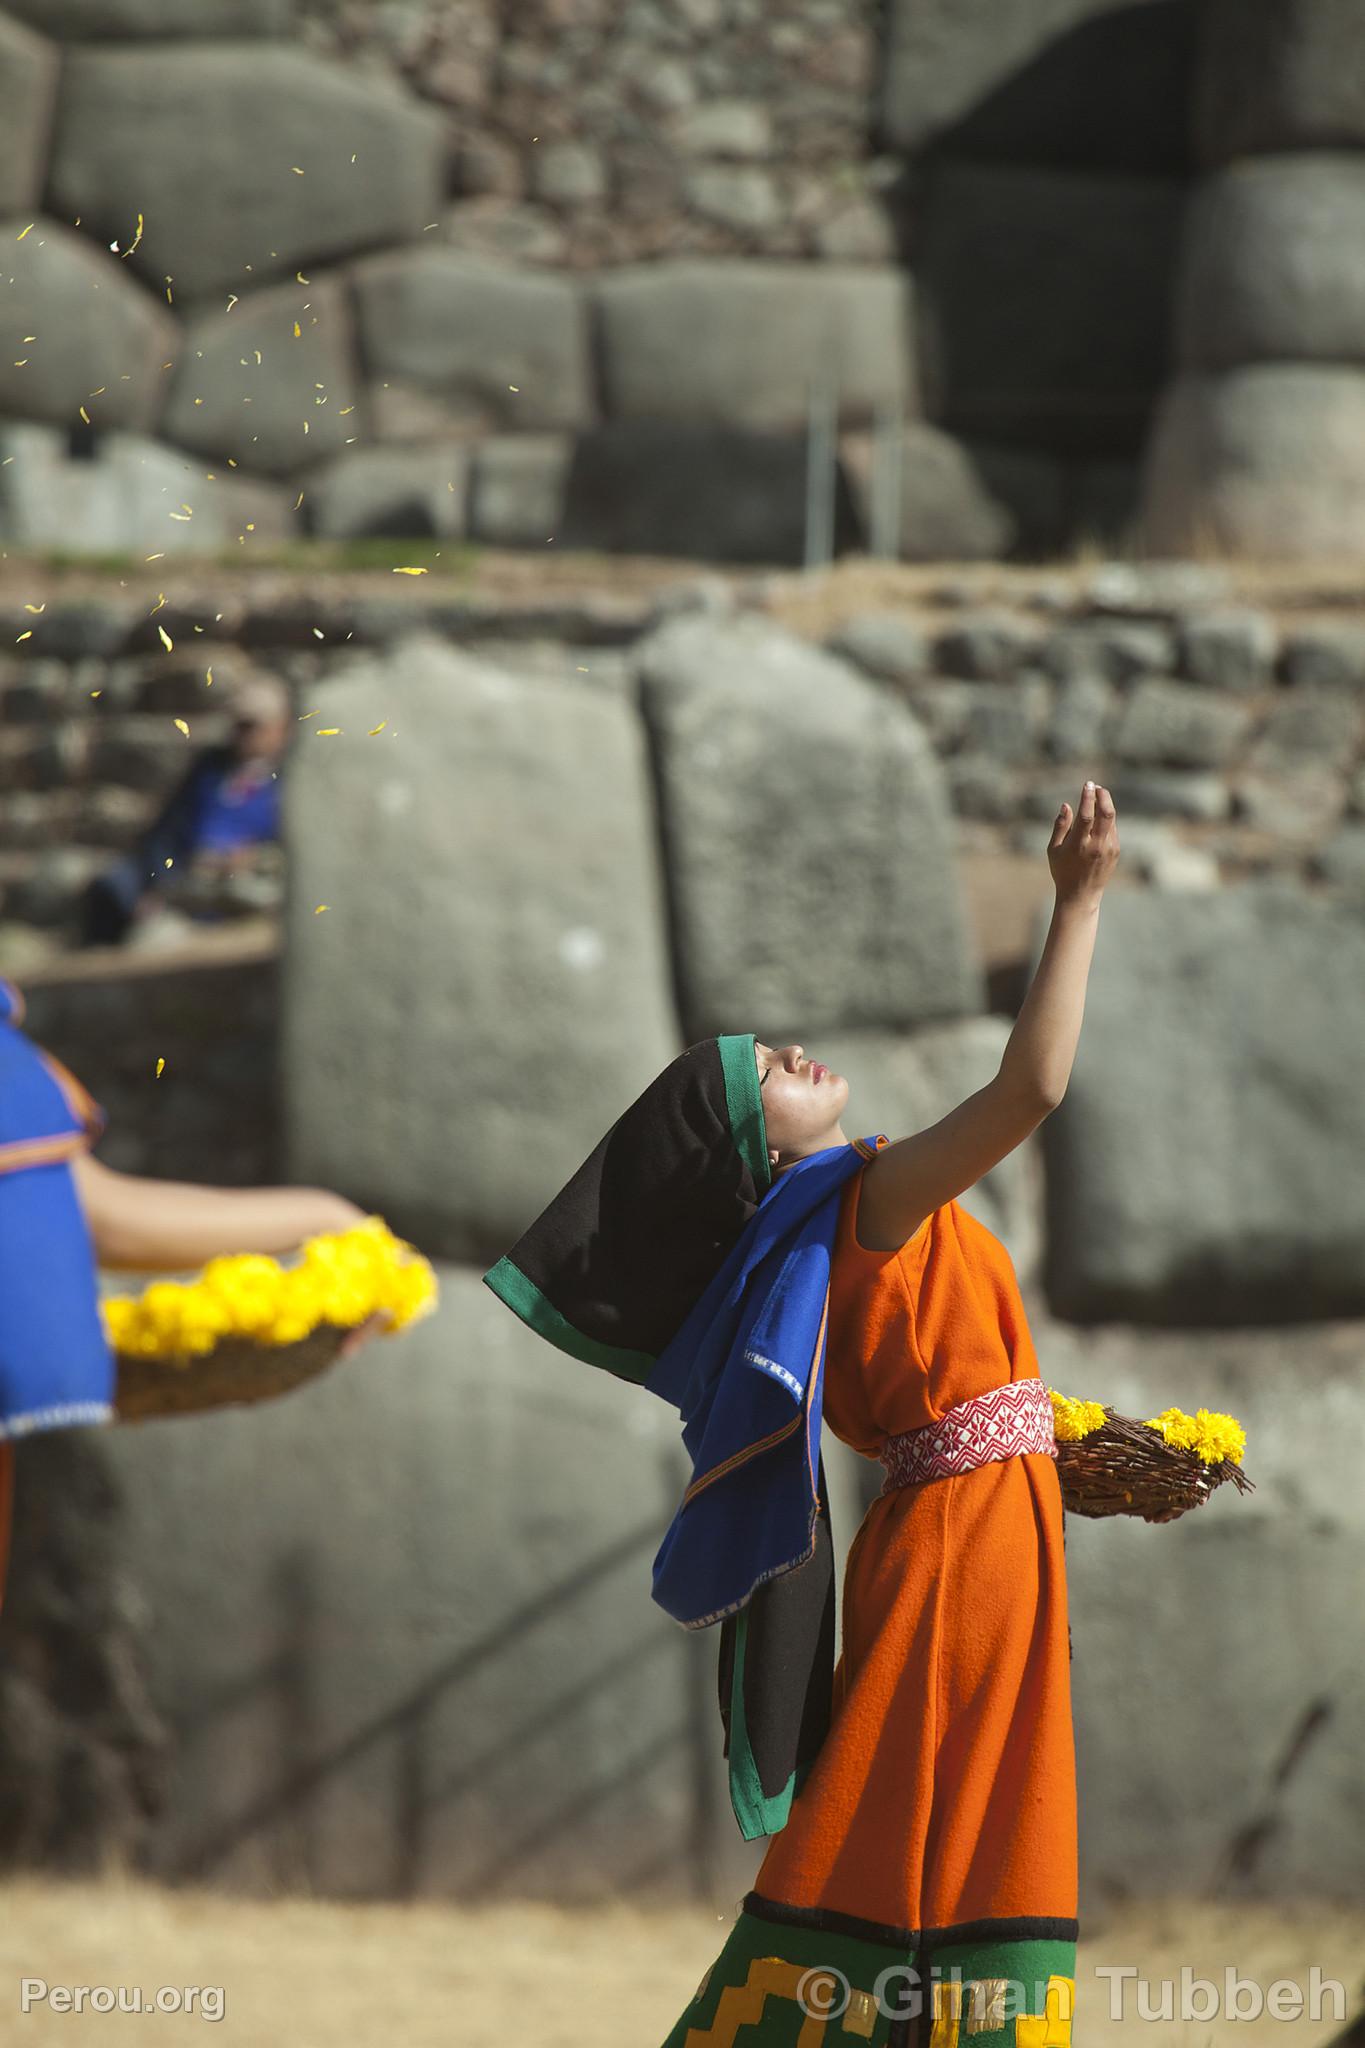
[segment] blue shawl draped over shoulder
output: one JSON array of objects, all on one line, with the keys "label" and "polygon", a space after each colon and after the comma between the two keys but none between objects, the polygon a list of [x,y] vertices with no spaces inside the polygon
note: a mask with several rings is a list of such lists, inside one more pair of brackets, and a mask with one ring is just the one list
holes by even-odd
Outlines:
[{"label": "blue shawl draped over shoulder", "polygon": [[93,1246],[71,1175],[70,1160],[93,1142],[102,1126],[102,1114],[64,1067],[38,1050],[18,1027],[23,1008],[17,991],[0,981],[0,1441],[44,1430],[112,1420],[115,1367],[100,1317]]},{"label": "blue shawl draped over shoulder", "polygon": [[[723,1620],[730,1634],[722,1664],[722,1713],[726,1721],[732,1805],[746,1840],[781,1828],[827,1724],[829,1667],[833,1652],[833,1574],[828,1542],[820,1549],[823,1484],[820,1451],[825,1346],[833,1249],[843,1187],[885,1141],[871,1138],[828,1149],[797,1162],[782,1173],[643,1384],[679,1411],[693,1475],[654,1561],[653,1599],[691,1630]],[[786,1741],[756,1741],[754,1719],[774,1716],[789,1723]],[[793,1767],[765,1785],[757,1754],[790,1754]],[[751,1654],[754,1623],[763,1629],[763,1670]],[[805,1708],[806,1739],[798,1744],[795,1722]]]}]

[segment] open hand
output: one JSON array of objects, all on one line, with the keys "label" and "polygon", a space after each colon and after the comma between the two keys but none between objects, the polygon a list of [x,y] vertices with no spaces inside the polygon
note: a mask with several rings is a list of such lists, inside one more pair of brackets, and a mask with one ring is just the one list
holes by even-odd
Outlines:
[{"label": "open hand", "polygon": [[1119,857],[1119,846],[1115,805],[1108,788],[1088,781],[1082,790],[1079,807],[1074,813],[1069,803],[1063,802],[1053,827],[1047,851],[1049,864],[1059,899],[1098,901]]}]

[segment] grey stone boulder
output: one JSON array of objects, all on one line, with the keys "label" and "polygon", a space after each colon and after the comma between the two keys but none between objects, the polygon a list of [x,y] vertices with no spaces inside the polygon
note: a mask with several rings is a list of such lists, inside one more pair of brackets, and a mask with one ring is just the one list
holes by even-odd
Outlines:
[{"label": "grey stone boulder", "polygon": [[573,447],[570,435],[532,434],[492,436],[477,443],[472,458],[470,497],[470,535],[476,542],[493,547],[543,547],[562,533]]},{"label": "grey stone boulder", "polygon": [[1308,764],[1272,770],[1250,768],[1237,775],[1234,786],[1235,812],[1238,823],[1268,837],[1274,842],[1273,857],[1286,864],[1320,847],[1345,810],[1345,789],[1340,774],[1322,764]]},{"label": "grey stone boulder", "polygon": [[850,662],[878,680],[900,683],[923,674],[928,666],[928,646],[922,630],[897,612],[860,612],[848,618],[831,634],[826,644],[831,653]]},{"label": "grey stone boulder", "polygon": [[294,282],[256,290],[228,311],[210,313],[192,323],[179,355],[164,414],[163,429],[169,438],[212,457],[233,458],[245,470],[283,476],[311,467],[360,438],[361,423],[351,312],[345,292],[337,281],[319,279],[304,287]]},{"label": "grey stone boulder", "polygon": [[1192,10],[1179,4],[1131,4],[1131,0],[1017,0],[1006,9],[987,0],[889,0],[880,110],[880,127],[888,143],[909,154],[918,154],[935,144],[961,154],[1027,163],[1076,163],[1106,170],[1178,169],[1184,160],[1192,49]]},{"label": "grey stone boulder", "polygon": [[[1365,1407],[1365,1353],[1359,1323],[1294,1331],[1292,1371],[1286,1371],[1284,1327],[1186,1331],[1071,1326],[1038,1314],[1030,1319],[1043,1377],[1065,1393],[1096,1398],[1135,1418],[1202,1406],[1237,1417],[1248,1435],[1243,1463],[1256,1491],[1241,1497],[1226,1483],[1201,1508],[1164,1527],[1125,1518],[1067,1523],[1067,1573],[1074,1654],[1073,1693],[1081,1799],[1081,1865],[1097,1911],[1114,1898],[1197,1895],[1216,1872],[1238,1900],[1263,1899],[1271,1913],[1288,1888],[1343,1900],[1359,1898],[1365,1877],[1358,1756],[1365,1641],[1352,1613],[1352,1591],[1365,1567],[1365,1513],[1353,1472]],[[1321,2011],[1328,2038],[1341,2024],[1329,1993]]]},{"label": "grey stone boulder", "polygon": [[1123,763],[1180,768],[1211,768],[1227,765],[1251,730],[1251,715],[1246,707],[1217,691],[1151,678],[1135,685],[1126,702],[1112,738],[1113,751]]},{"label": "grey stone boulder", "polygon": [[1136,452],[1167,363],[1169,311],[1183,193],[1175,181],[1115,178],[941,161],[927,178],[917,279],[925,413],[936,423],[969,437],[1095,455]]},{"label": "grey stone boulder", "polygon": [[1201,154],[1213,163],[1275,150],[1357,147],[1365,143],[1365,68],[1361,62],[1361,18],[1356,0],[1242,0],[1212,0],[1206,9],[1195,109],[1195,130]]},{"label": "grey stone boulder", "polygon": [[579,427],[591,418],[593,409],[586,306],[575,281],[437,247],[391,250],[356,265],[353,275],[360,341],[369,376],[395,378],[459,402],[483,431]]},{"label": "grey stone boulder", "polygon": [[1255,361],[1365,363],[1365,152],[1274,156],[1234,164],[1197,186],[1187,214],[1177,296],[1177,349],[1185,370],[1217,369]]},{"label": "grey stone boulder", "polygon": [[[971,450],[962,442],[936,428],[915,422],[903,431],[896,451],[899,524],[896,545],[900,559],[919,561],[967,561],[1000,559],[1011,553],[1020,537],[1020,521],[997,482],[995,488]],[[877,446],[871,434],[854,431],[840,437],[840,455],[866,542],[873,538]]]},{"label": "grey stone boulder", "polygon": [[43,218],[34,223],[14,216],[0,225],[7,250],[6,316],[14,346],[0,361],[0,415],[79,427],[82,405],[96,429],[153,427],[167,384],[166,362],[178,353],[178,325],[164,303],[158,304],[116,256],[96,248],[87,236]]},{"label": "grey stone boulder", "polygon": [[1181,768],[1169,769],[1120,763],[1114,769],[1109,786],[1120,815],[1120,835],[1122,839],[1122,815],[1129,811],[1141,817],[1178,819],[1194,823],[1218,823],[1229,817],[1232,806],[1231,792],[1225,778],[1216,772]]},{"label": "grey stone boulder", "polygon": [[1318,849],[1314,862],[1315,870],[1332,886],[1357,899],[1365,899],[1365,825],[1353,822],[1344,824]]},{"label": "grey stone boulder", "polygon": [[1182,377],[1165,393],[1153,426],[1146,467],[1142,521],[1145,544],[1157,552],[1209,551],[1233,557],[1309,560],[1319,557],[1359,560],[1365,551],[1365,468],[1358,456],[1365,439],[1365,370],[1345,366],[1261,364],[1219,374]]},{"label": "grey stone boulder", "polygon": [[242,549],[286,538],[297,529],[289,493],[278,486],[220,470],[210,482],[202,463],[183,451],[140,435],[119,433],[99,437],[93,460],[72,456],[68,435],[50,426],[0,426],[0,533],[16,547],[113,557],[131,553],[193,556],[242,545]]},{"label": "grey stone boulder", "polygon": [[194,0],[192,7],[183,0],[7,0],[7,13],[21,17],[58,41],[114,43],[137,40],[274,36],[286,34],[294,24],[294,0]]},{"label": "grey stone boulder", "polygon": [[968,929],[941,775],[925,733],[901,701],[822,652],[750,614],[729,622],[682,616],[661,627],[638,648],[639,672],[655,750],[673,908],[675,964],[688,1036],[751,1030],[773,1043],[840,1027],[911,1026],[972,1014],[982,1009],[983,983]]},{"label": "grey stone boulder", "polygon": [[178,302],[243,291],[253,284],[419,233],[437,215],[443,195],[444,131],[437,114],[382,82],[283,43],[217,42],[209,45],[93,46],[71,52],[63,76],[49,193],[52,210],[81,218],[87,231],[130,244],[139,211],[145,219],[142,241],[128,262],[161,293],[168,275]]},{"label": "grey stone boulder", "polygon": [[1249,765],[1272,773],[1287,772],[1309,764],[1341,769],[1356,758],[1365,739],[1365,697],[1324,685],[1303,684],[1274,700],[1248,751]]},{"label": "grey stone boulder", "polygon": [[602,276],[595,289],[595,310],[607,416],[772,430],[806,427],[811,379],[828,374],[837,382],[841,421],[850,425],[870,421],[879,406],[914,408],[912,308],[910,280],[896,267],[737,260],[679,260],[624,267]]},{"label": "grey stone boulder", "polygon": [[[479,1259],[503,1252],[629,1102],[677,1050],[643,728],[630,704],[611,693],[521,678],[429,639],[410,639],[383,658],[366,658],[311,691],[319,727],[341,728],[336,738],[301,740],[286,784],[291,893],[283,990],[283,1036],[288,1150],[293,1173],[351,1190],[439,1254]],[[357,962],[376,1001],[352,1000]]]},{"label": "grey stone boulder", "polygon": [[1119,710],[1114,687],[1099,675],[1084,673],[1072,676],[1056,686],[1051,711],[1041,738],[1041,750],[1049,760],[1060,762],[1098,762],[1108,750]]},{"label": "grey stone boulder", "polygon": [[1307,621],[1286,635],[1281,666],[1284,680],[1295,688],[1319,687],[1359,692],[1365,689],[1365,625],[1351,618]]},{"label": "grey stone boulder", "polygon": [[[610,421],[577,437],[565,485],[565,511],[558,539],[566,547],[591,551],[656,554],[747,565],[799,565],[804,558],[806,449],[802,435],[702,423],[632,420]],[[850,497],[840,472],[835,485],[834,547],[836,554],[855,543],[857,528]]]},{"label": "grey stone boulder", "polygon": [[1275,625],[1266,614],[1250,609],[1228,609],[1191,616],[1184,624],[1180,636],[1180,672],[1198,684],[1251,694],[1268,686],[1273,680],[1278,641]]},{"label": "grey stone boulder", "polygon": [[1124,685],[1140,677],[1170,673],[1175,668],[1176,648],[1174,634],[1160,623],[1102,619],[1068,622],[1046,637],[1036,652],[1037,665],[1060,682],[1085,677],[1101,677]]},{"label": "grey stone boulder", "polygon": [[[650,1598],[651,1561],[689,1477],[676,1414],[647,1393],[557,1352],[525,1328],[467,1267],[442,1267],[436,1316],[372,1347],[287,1399],[244,1410],[108,1433],[107,1452],[126,1504],[116,1563],[158,1625],[146,1630],[150,1700],[176,1733],[172,1795],[158,1818],[146,1862],[157,1875],[260,1891],[302,1887],[321,1897],[354,1898],[361,1869],[366,1894],[480,1901],[503,1895],[590,1904],[640,1888],[641,1843],[686,1840],[698,1800],[729,1821],[715,1692],[716,1633],[683,1631]],[[460,1034],[452,1014],[443,1019],[449,1067],[458,1068]],[[468,1132],[440,1132],[454,1172]],[[555,1167],[539,1156],[538,1199],[553,1192]]]},{"label": "grey stone boulder", "polygon": [[[1044,1125],[1048,1170],[1048,1296],[1055,1314],[1087,1323],[1108,1318],[1192,1326],[1302,1323],[1365,1311],[1365,1097],[1359,1087],[1359,991],[1365,972],[1365,924],[1293,885],[1245,883],[1209,895],[1117,892],[1105,899],[1088,987],[1086,1021],[1065,1099]],[[1040,921],[1032,947],[1034,971],[1045,931]]]},{"label": "grey stone boulder", "polygon": [[12,19],[0,17],[0,87],[7,116],[0,137],[0,212],[35,206],[42,192],[46,167],[46,154],[58,80],[59,57],[53,46]]},{"label": "grey stone boulder", "polygon": [[934,644],[935,665],[945,675],[979,681],[1007,680],[1026,664],[1031,664],[1039,639],[1032,625],[1007,611],[983,611],[968,616],[939,635]]},{"label": "grey stone boulder", "polygon": [[[841,1121],[851,1136],[884,1133],[895,1141],[931,1126],[995,1077],[1012,1028],[1008,1018],[983,1015],[896,1035],[859,1031],[835,1031],[810,1050],[850,1082],[849,1107]],[[962,1206],[1003,1241],[1023,1285],[1033,1284],[1041,1256],[1043,1187],[1041,1145],[1036,1136],[1011,1152],[959,1196]]]},{"label": "grey stone boulder", "polygon": [[310,533],[329,540],[367,536],[464,538],[470,451],[460,443],[423,447],[374,446],[350,448],[304,479],[301,515]]}]

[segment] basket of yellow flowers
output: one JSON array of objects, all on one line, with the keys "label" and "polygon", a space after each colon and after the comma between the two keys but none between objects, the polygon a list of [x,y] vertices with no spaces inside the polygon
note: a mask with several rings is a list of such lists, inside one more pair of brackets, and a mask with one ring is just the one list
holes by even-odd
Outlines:
[{"label": "basket of yellow flowers", "polygon": [[213,1259],[191,1280],[156,1280],[135,1297],[110,1297],[103,1304],[106,1329],[117,1360],[116,1414],[121,1422],[188,1414],[276,1397],[312,1379],[334,1362],[363,1327],[377,1322],[388,1335],[433,1310],[438,1289],[431,1265],[375,1216],[352,1228],[311,1238],[291,1262],[249,1253]]},{"label": "basket of yellow flowers", "polygon": [[1064,1505],[1072,1513],[1093,1518],[1130,1514],[1152,1521],[1168,1520],[1205,1502],[1217,1486],[1230,1481],[1241,1494],[1254,1490],[1240,1463],[1246,1442],[1245,1432],[1234,1417],[1202,1408],[1192,1416],[1172,1407],[1145,1421],[1127,1417],[1100,1403],[1074,1399],[1051,1390],[1057,1448],[1057,1465]]}]

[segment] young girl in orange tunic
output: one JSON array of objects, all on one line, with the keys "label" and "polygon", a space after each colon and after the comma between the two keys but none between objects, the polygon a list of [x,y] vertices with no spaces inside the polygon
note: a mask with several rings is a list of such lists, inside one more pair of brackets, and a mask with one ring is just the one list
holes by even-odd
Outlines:
[{"label": "young girl in orange tunic", "polygon": [[[1069,2044],[1077,1932],[1077,1810],[1061,1492],[1053,1458],[1031,1451],[904,1485],[894,1461],[847,1554],[842,1599],[842,1637],[829,1731],[763,1861],[726,1944],[665,2048],[824,2048],[854,2040],[912,2048],[1065,2048]],[[1058,899],[1049,938],[995,1080],[930,1129],[874,1153],[843,1190],[831,1277],[823,1417],[842,1440],[872,1458],[992,1390],[1039,1380],[1039,1365],[1008,1251],[956,1198],[1024,1140],[1063,1095],[1075,1054],[1102,892],[1119,854],[1110,792],[1087,782],[1076,814],[1062,806],[1047,851]],[[806,1086],[802,1048],[760,1049],[767,1140],[777,1174],[791,1158],[845,1139],[841,1127],[810,1130],[815,1090]],[[841,1115],[849,1091],[832,1075],[828,1107]]]}]

